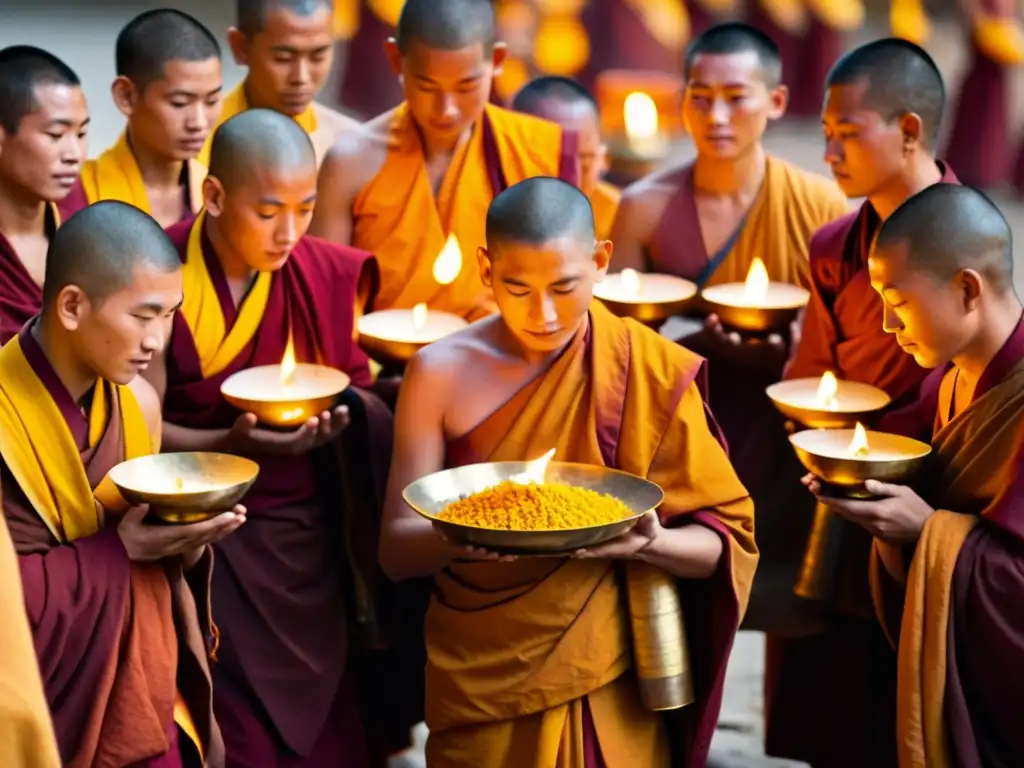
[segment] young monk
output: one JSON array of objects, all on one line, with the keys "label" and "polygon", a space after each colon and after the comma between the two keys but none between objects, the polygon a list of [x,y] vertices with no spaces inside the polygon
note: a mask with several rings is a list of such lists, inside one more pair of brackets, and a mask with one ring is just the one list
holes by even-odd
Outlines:
[{"label": "young monk", "polygon": [[[370,251],[379,260],[382,276],[377,308],[411,308],[420,302],[476,320],[495,309],[481,283],[473,253],[484,243],[484,219],[489,201],[511,184],[536,175],[558,176],[576,182],[576,137],[552,123],[487,104],[494,75],[507,51],[495,38],[495,16],[491,0],[408,0],[402,9],[395,38],[388,43],[388,58],[405,91],[405,102],[343,138],[333,147],[320,175],[320,198],[311,231],[319,236]],[[461,269],[449,283],[434,277],[434,264],[450,235],[455,235],[461,250]]]},{"label": "young monk", "polygon": [[[334,58],[333,0],[237,0],[237,25],[228,30],[228,42],[236,63],[247,68],[246,78],[223,99],[220,124],[248,108],[266,108],[294,118],[311,137],[319,163],[340,136],[356,128],[359,122],[314,101],[330,74]],[[210,139],[199,158],[205,165],[209,165]]]},{"label": "young monk", "polygon": [[80,181],[59,206],[63,218],[98,200],[117,200],[131,204],[150,214],[165,227],[194,215],[202,206],[201,185],[207,169],[196,159],[219,116],[222,89],[220,46],[208,30],[191,16],[175,10],[161,9],[142,13],[126,25],[119,35],[115,47],[116,78],[111,88],[116,107],[127,117],[127,128],[116,144],[96,159],[85,161]]},{"label": "young monk", "polygon": [[[353,342],[353,327],[367,278],[374,276],[372,259],[365,253],[304,236],[316,199],[316,158],[309,138],[295,121],[271,110],[251,109],[222,124],[214,138],[209,175],[204,183],[205,212],[193,223],[175,225],[168,232],[185,266],[185,303],[175,319],[166,359],[158,361],[146,375],[163,398],[166,444],[169,450],[215,450],[251,456],[262,470],[245,501],[253,514],[244,535],[223,542],[213,580],[213,606],[222,637],[216,668],[215,706],[232,766],[281,766],[364,765],[366,752],[352,669],[347,662],[346,596],[354,581],[349,571],[369,568],[357,578],[372,581],[375,547],[348,540],[363,513],[374,516],[374,440],[390,440],[390,416],[376,398],[352,389],[346,402],[315,416],[296,430],[274,430],[258,425],[254,414],[241,413],[221,397],[220,385],[228,376],[250,366],[279,365],[292,341],[298,362],[319,362],[347,372],[357,387],[370,385],[367,358]],[[356,407],[365,426],[347,433],[367,463],[339,488],[337,460],[325,448],[335,446],[351,415]]]},{"label": "young monk", "polygon": [[60,60],[43,50],[28,46],[13,46],[0,51],[0,345],[17,334],[27,320],[39,311],[42,301],[42,285],[49,241],[61,220],[55,204],[67,196],[77,181],[86,152],[85,138],[89,114],[78,76]]},{"label": "young monk", "polygon": [[[925,373],[883,329],[883,306],[872,293],[866,265],[869,247],[880,225],[905,199],[939,180],[956,181],[950,169],[935,160],[935,145],[946,96],[941,75],[928,54],[912,43],[890,37],[859,47],[838,61],[829,75],[822,119],[826,142],[826,161],[847,196],[868,198],[858,211],[823,227],[811,241],[812,296],[803,321],[800,342],[786,370],[786,378],[818,377],[831,370],[838,378],[864,382],[884,389],[897,402],[912,398]],[[835,619],[827,630],[796,639],[769,635],[766,698],[766,743],[769,754],[808,762],[816,767],[895,766],[891,703],[895,701],[895,660],[873,617],[864,579],[869,541],[849,551],[863,559],[854,579],[839,588],[849,599],[836,608]]]},{"label": "young monk", "polygon": [[164,766],[223,765],[223,746],[213,718],[207,642],[211,635],[209,585],[212,557],[209,544],[237,530],[246,520],[242,506],[190,526],[146,524],[146,507],[128,509],[106,474],[117,464],[160,448],[160,406],[151,388],[135,377],[164,346],[169,321],[182,302],[182,274],[175,250],[154,220],[130,205],[104,201],[75,215],[56,233],[48,251],[42,313],[0,351],[0,447],[4,511],[19,557],[26,604],[63,763],[70,766]]},{"label": "young monk", "polygon": [[527,84],[516,95],[511,106],[516,111],[534,115],[562,126],[563,130],[576,134],[580,189],[590,198],[594,213],[598,239],[608,239],[622,191],[601,179],[608,168],[607,147],[602,139],[597,102],[584,87],[570,78],[553,76],[539,78]]},{"label": "young monk", "polygon": [[[422,350],[407,368],[396,414],[396,436],[380,552],[383,569],[395,580],[435,575],[435,589],[426,620],[428,764],[480,766],[669,766],[669,735],[683,736],[674,765],[703,765],[718,713],[724,664],[743,610],[756,561],[751,504],[712,429],[698,385],[703,360],[638,324],[617,319],[592,300],[592,287],[607,268],[612,244],[595,240],[592,209],[578,188],[555,178],[534,178],[515,185],[494,200],[486,218],[486,243],[478,254],[483,279],[492,289],[501,312]],[[612,467],[648,478],[665,488],[666,502],[620,539],[572,558],[511,560],[446,544],[401,498],[406,484],[446,467],[490,461],[532,459],[554,447],[556,459]],[[697,702],[677,714],[687,721],[668,728],[659,715],[646,711],[640,701],[616,560],[642,560],[680,578],[697,681]]]},{"label": "young monk", "polygon": [[898,640],[900,668],[896,725],[900,764],[940,768],[1024,765],[1024,738],[1012,700],[1024,682],[1021,648],[1024,626],[1019,608],[1024,592],[1024,529],[1019,512],[1024,438],[1024,327],[1021,303],[1014,290],[1011,228],[996,207],[980,193],[959,185],[935,184],[906,201],[882,225],[868,263],[872,286],[884,300],[884,327],[922,367],[935,369],[923,385],[921,398],[909,412],[892,414],[886,426],[931,442],[933,455],[908,486],[867,481],[876,501],[850,501],[821,497],[820,482],[808,476],[808,485],[830,508],[865,527],[874,536],[872,583],[876,609],[891,639]]}]

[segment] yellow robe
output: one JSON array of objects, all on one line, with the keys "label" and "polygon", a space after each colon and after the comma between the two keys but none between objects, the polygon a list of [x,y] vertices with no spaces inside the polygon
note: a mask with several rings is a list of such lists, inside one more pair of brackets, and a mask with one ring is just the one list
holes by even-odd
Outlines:
[{"label": "yellow robe", "polygon": [[606,182],[600,181],[590,198],[595,218],[595,230],[597,239],[603,240],[609,237],[621,197],[622,191],[618,188]]}]

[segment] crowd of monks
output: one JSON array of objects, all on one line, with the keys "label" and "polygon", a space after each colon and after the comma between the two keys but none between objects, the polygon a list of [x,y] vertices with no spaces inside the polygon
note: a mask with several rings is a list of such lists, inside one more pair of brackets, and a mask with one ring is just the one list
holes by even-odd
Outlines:
[{"label": "crowd of monks", "polygon": [[[941,74],[924,49],[899,37],[872,41],[836,59],[817,85],[829,180],[765,152],[764,132],[801,93],[787,85],[780,45],[751,25],[720,23],[691,38],[682,61],[682,118],[697,153],[618,190],[602,180],[607,157],[595,98],[576,80],[545,76],[521,88],[507,109],[491,103],[493,80],[505,57],[491,0],[407,0],[382,51],[402,90],[401,104],[362,124],[314,101],[333,65],[337,7],[328,0],[238,0],[230,53],[248,72],[235,90],[222,95],[220,44],[196,19],[172,9],[143,12],[118,35],[112,98],[126,120],[123,136],[94,160],[85,160],[89,112],[78,76],[54,54],[27,45],[0,49],[0,689],[0,766],[316,768],[381,766],[408,746],[412,725],[427,722],[427,765],[443,768],[623,768],[706,765],[734,636],[741,626],[767,632],[766,752],[824,768],[974,768],[1024,765],[1017,701],[1024,686],[1024,324],[1013,282],[1012,232],[998,208],[935,155],[947,97]],[[666,499],[622,537],[566,558],[518,558],[447,542],[402,500],[407,484],[446,467],[537,457],[553,447],[557,459],[620,469],[658,483]],[[799,466],[765,386],[827,373],[880,387],[893,399],[879,426],[929,442],[934,454],[907,486],[868,481],[871,500],[838,499]],[[710,313],[683,336],[616,317],[592,296],[602,276],[625,268],[681,276],[703,287],[741,280],[758,256],[773,280],[807,287],[811,301],[791,330],[764,338],[738,335]],[[160,452],[223,452],[253,458],[261,471],[240,505],[196,524],[159,525],[121,498],[108,473],[124,460]],[[622,562],[654,565],[674,578],[685,616],[696,700],[680,710],[652,712],[643,703],[634,666]],[[353,383],[331,408],[291,430],[269,429],[222,398],[220,384],[237,371],[281,361],[290,346],[297,359],[343,370]],[[376,368],[356,342],[362,313],[423,303],[474,322],[421,350],[402,371]],[[853,523],[860,535],[834,588],[812,596],[794,589],[812,525],[826,511]],[[431,269],[453,234],[464,254],[459,275],[442,284]]]}]

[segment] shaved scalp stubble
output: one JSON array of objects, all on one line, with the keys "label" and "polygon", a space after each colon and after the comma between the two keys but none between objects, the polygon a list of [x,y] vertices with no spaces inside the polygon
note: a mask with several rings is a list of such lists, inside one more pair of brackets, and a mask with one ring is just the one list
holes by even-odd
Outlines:
[{"label": "shaved scalp stubble", "polygon": [[333,0],[237,0],[236,7],[236,26],[246,37],[250,37],[264,30],[270,15],[276,11],[284,10],[301,17],[308,17],[325,8],[333,12]]},{"label": "shaved scalp stubble", "polygon": [[159,224],[150,216],[132,205],[114,201],[101,201],[79,211],[60,226],[52,238],[47,252],[43,296],[43,309],[49,308],[66,286],[75,285],[82,289],[94,304],[100,304],[105,298],[131,284],[135,267],[143,265],[168,273],[180,270],[182,265],[178,252]]},{"label": "shaved scalp stubble", "polygon": [[982,193],[967,186],[940,183],[932,185],[905,201],[882,225],[874,245],[875,255],[904,245],[909,267],[915,271],[933,275],[939,281],[950,281],[963,269],[974,269],[1000,292],[1013,290],[1013,256],[1012,231],[1007,221],[996,205]]},{"label": "shaved scalp stubble", "polygon": [[898,38],[884,38],[863,45],[842,56],[831,69],[826,79],[826,87],[866,83],[864,103],[867,108],[880,114],[886,121],[893,121],[906,114],[915,113],[922,119],[927,146],[935,146],[946,101],[946,93],[943,78],[933,59],[922,47]]},{"label": "shaved scalp stubble", "polygon": [[592,206],[587,197],[575,186],[554,177],[532,177],[509,187],[492,201],[486,216],[486,240],[488,251],[493,257],[505,243],[538,246],[562,238],[571,238],[592,247],[595,240],[595,226]]},{"label": "shaved scalp stubble", "polygon": [[564,105],[573,107],[584,106],[592,109],[595,115],[598,113],[598,104],[589,91],[576,81],[570,78],[558,76],[546,76],[535,79],[524,86],[515,96],[511,105],[512,110],[535,115],[544,116],[546,106],[552,104]]},{"label": "shaved scalp stubble", "polygon": [[771,38],[749,25],[737,22],[731,22],[713,26],[698,36],[688,45],[684,57],[683,67],[685,80],[689,81],[693,65],[697,57],[703,55],[721,55],[754,53],[758,60],[762,80],[770,90],[782,84],[782,65],[781,56],[777,45]]},{"label": "shaved scalp stubble", "polygon": [[286,171],[292,173],[307,171],[315,175],[317,166],[315,151],[307,132],[293,119],[270,109],[250,109],[230,118],[217,129],[211,145],[209,175],[218,179],[227,191],[245,183],[258,170]]},{"label": "shaved scalp stubble", "polygon": [[137,16],[124,27],[118,36],[115,47],[115,63],[117,75],[129,78],[140,90],[144,90],[150,83],[163,78],[166,65],[171,61],[200,62],[215,58],[219,61],[221,57],[220,45],[210,31],[197,20],[188,14],[172,9],[160,9],[143,13]]},{"label": "shaved scalp stubble", "polygon": [[0,124],[6,133],[15,134],[23,118],[40,108],[35,92],[38,87],[55,85],[59,86],[80,87],[80,80],[73,70],[57,57],[44,50],[33,46],[17,45],[0,50]]},{"label": "shaved scalp stubble", "polygon": [[460,50],[481,43],[488,53],[496,42],[496,26],[495,13],[492,0],[406,0],[396,26],[395,39],[400,52],[406,54],[414,42],[419,42],[431,49],[450,51]]}]

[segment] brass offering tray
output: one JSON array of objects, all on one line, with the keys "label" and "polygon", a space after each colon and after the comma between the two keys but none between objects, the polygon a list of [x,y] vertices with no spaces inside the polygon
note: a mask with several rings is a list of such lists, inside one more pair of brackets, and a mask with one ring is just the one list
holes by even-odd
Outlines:
[{"label": "brass offering tray", "polygon": [[[369,357],[382,365],[405,364],[423,347],[449,334],[466,327],[469,323],[464,319],[454,314],[443,312],[429,311],[427,316],[431,325],[429,331],[418,332],[411,329],[409,334],[395,334],[390,327],[393,319],[409,314],[410,310],[404,309],[378,310],[362,316],[357,321],[358,341],[359,345]],[[438,323],[444,326],[442,332],[438,333],[436,327]]]},{"label": "brass offering tray", "polygon": [[261,366],[240,371],[227,378],[221,385],[221,393],[228,402],[243,411],[254,413],[261,422],[272,426],[286,428],[299,426],[312,417],[332,407],[340,393],[350,386],[350,377],[343,372],[323,365],[299,363],[287,384],[282,382],[280,365]]},{"label": "brass offering tray", "polygon": [[229,454],[206,452],[155,454],[132,459],[115,466],[108,475],[125,500],[132,505],[149,504],[151,514],[165,522],[178,524],[199,522],[231,509],[245,494],[253,484],[260,469],[254,461]]},{"label": "brass offering tray", "polygon": [[708,312],[716,314],[724,326],[741,332],[760,333],[782,332],[786,330],[809,300],[810,293],[801,287],[782,283],[771,283],[771,290],[773,295],[759,306],[745,306],[744,283],[726,283],[705,288],[700,294]]},{"label": "brass offering tray", "polygon": [[861,382],[845,381],[836,382],[838,389],[825,408],[817,397],[821,379],[815,377],[781,381],[766,387],[766,393],[778,411],[791,420],[812,429],[832,429],[845,428],[866,420],[872,415],[888,406],[892,399],[884,390]]},{"label": "brass offering tray", "polygon": [[620,521],[585,528],[521,531],[488,529],[441,520],[436,517],[447,504],[497,485],[503,481],[522,475],[529,470],[531,462],[492,462],[464,466],[440,471],[422,478],[407,486],[403,493],[406,503],[435,526],[451,542],[459,545],[480,547],[506,554],[529,555],[566,555],[582,548],[595,546],[622,535],[634,526],[642,515],[660,505],[664,497],[662,489],[654,483],[629,473],[598,466],[565,462],[550,462],[544,476],[545,483],[561,483],[591,490],[618,498],[632,510],[633,515]]}]

